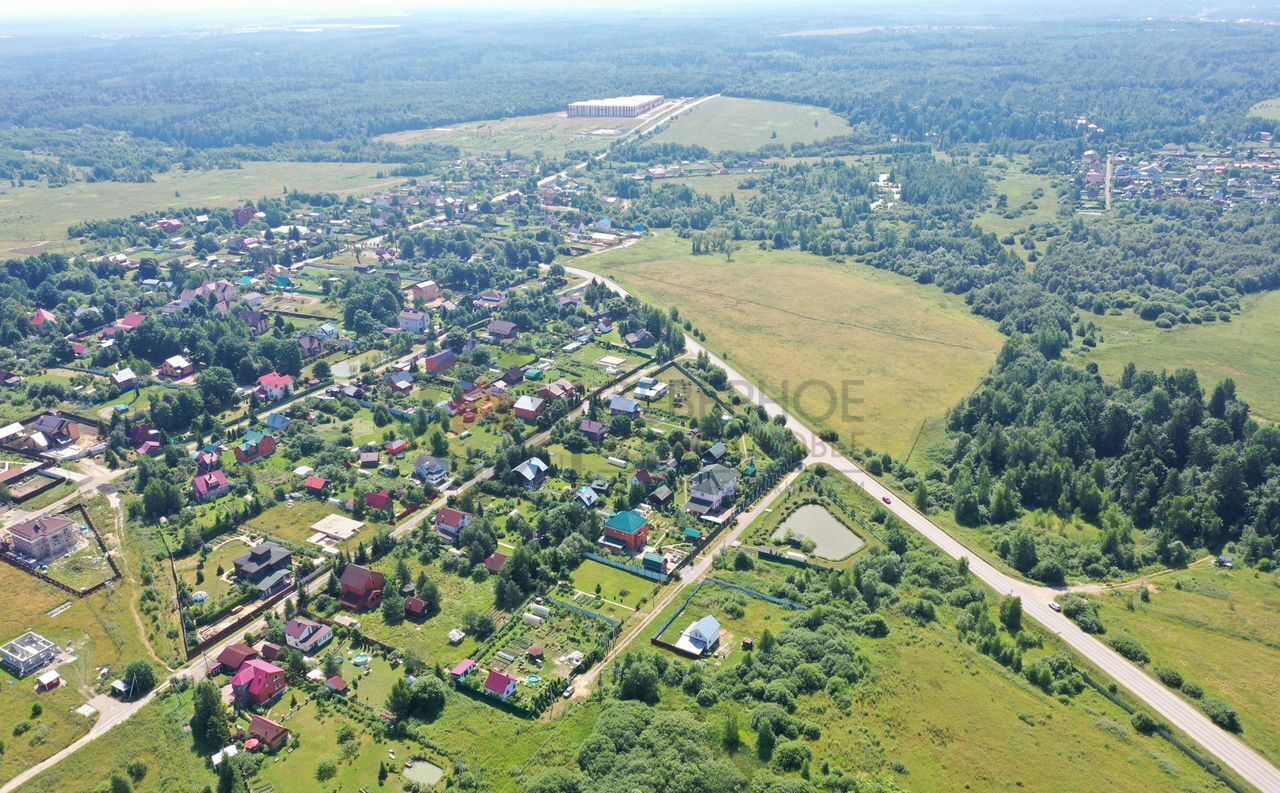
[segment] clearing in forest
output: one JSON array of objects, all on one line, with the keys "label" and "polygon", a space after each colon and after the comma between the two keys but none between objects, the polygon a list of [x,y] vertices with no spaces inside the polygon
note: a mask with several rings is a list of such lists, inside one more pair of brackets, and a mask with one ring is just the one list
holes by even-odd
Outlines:
[{"label": "clearing in forest", "polygon": [[1203,388],[1208,391],[1218,382],[1229,377],[1235,380],[1239,395],[1250,404],[1253,414],[1273,422],[1280,421],[1280,383],[1274,375],[1280,367],[1280,292],[1270,292],[1244,298],[1242,313],[1228,322],[1183,325],[1163,330],[1129,312],[1119,316],[1085,316],[1103,329],[1103,341],[1098,348],[1081,356],[1080,362],[1097,362],[1104,377],[1117,381],[1126,364],[1132,361],[1141,369],[1174,371],[1185,366],[1196,370]]},{"label": "clearing in forest", "polygon": [[846,134],[851,130],[848,122],[827,109],[803,104],[716,96],[683,114],[652,138],[653,142],[702,146],[714,151],[751,151],[773,144],[808,143]]}]

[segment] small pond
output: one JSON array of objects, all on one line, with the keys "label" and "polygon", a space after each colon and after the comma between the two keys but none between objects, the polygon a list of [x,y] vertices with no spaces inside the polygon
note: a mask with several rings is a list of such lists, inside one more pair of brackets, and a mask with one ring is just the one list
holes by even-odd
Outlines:
[{"label": "small pond", "polygon": [[402,776],[408,780],[427,787],[432,787],[439,783],[444,777],[444,769],[426,760],[415,760],[413,767],[407,767],[402,770]]},{"label": "small pond", "polygon": [[790,533],[797,538],[810,539],[814,544],[813,555],[832,561],[844,559],[862,548],[865,544],[864,540],[841,523],[823,506],[816,504],[806,504],[796,509],[778,528],[773,535],[773,540],[780,541]]}]

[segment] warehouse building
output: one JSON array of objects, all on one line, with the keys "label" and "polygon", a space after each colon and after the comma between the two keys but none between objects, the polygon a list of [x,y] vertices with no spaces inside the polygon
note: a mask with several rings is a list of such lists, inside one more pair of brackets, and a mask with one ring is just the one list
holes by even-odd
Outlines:
[{"label": "warehouse building", "polygon": [[619,117],[632,118],[643,115],[662,104],[666,98],[660,95],[637,95],[632,96],[598,99],[569,103],[568,108],[568,117]]}]

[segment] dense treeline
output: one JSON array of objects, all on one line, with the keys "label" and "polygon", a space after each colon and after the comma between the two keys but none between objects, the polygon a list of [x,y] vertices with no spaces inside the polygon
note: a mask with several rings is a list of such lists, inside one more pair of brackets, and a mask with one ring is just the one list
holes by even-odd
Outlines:
[{"label": "dense treeline", "polygon": [[[947,478],[956,519],[964,525],[996,524],[995,545],[1014,567],[1044,581],[1058,582],[1068,573],[1100,576],[1157,562],[1184,565],[1196,549],[1220,550],[1228,542],[1238,542],[1248,560],[1274,559],[1280,527],[1280,429],[1254,422],[1230,379],[1206,393],[1192,370],[1159,374],[1128,367],[1118,384],[1105,383],[1096,373],[1047,359],[1029,343],[1010,341],[991,380],[950,413],[954,441]],[[1029,509],[1097,526],[1097,540],[1070,540],[1037,530],[1045,522],[1020,518]]]},{"label": "dense treeline", "polygon": [[[419,146],[413,154],[369,139],[381,133],[555,110],[576,98],[646,92],[693,96],[715,91],[828,106],[852,121],[848,145],[935,143],[945,147],[984,143],[1030,151],[1038,142],[1079,140],[1074,120],[1083,114],[1105,127],[1111,139],[1137,144],[1193,141],[1275,126],[1244,114],[1258,98],[1272,95],[1280,57],[1264,27],[1241,26],[1229,31],[1201,24],[1168,22],[1159,29],[1116,22],[1057,26],[1020,21],[992,28],[872,29],[860,35],[775,38],[781,21],[765,17],[704,20],[524,18],[490,19],[477,37],[470,23],[441,18],[404,20],[399,26],[373,30],[332,30],[301,36],[287,30],[193,37],[176,49],[167,35],[88,39],[13,38],[0,56],[0,84],[9,100],[0,111],[0,123],[29,128],[122,130],[136,137],[126,146],[94,132],[91,141],[10,139],[10,147],[29,156],[0,156],[5,171],[66,180],[64,167],[88,160],[94,178],[141,179],[179,164],[201,163],[200,150],[222,150],[212,162],[269,158],[372,159],[412,163],[440,155],[446,149]],[[44,172],[32,154],[52,148],[59,164]],[[806,20],[791,15],[783,25],[803,27]]]}]

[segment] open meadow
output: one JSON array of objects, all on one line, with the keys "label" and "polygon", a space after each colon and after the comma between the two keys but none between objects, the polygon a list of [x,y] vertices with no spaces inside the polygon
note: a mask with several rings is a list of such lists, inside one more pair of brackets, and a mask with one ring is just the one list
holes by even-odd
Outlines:
[{"label": "open meadow", "polygon": [[691,256],[689,242],[669,234],[590,259],[589,266],[611,276],[647,301],[665,309],[675,306],[707,335],[708,346],[812,426],[838,431],[843,441],[904,457],[925,419],[940,416],[971,391],[992,364],[1003,340],[994,325],[971,314],[961,299],[901,277],[856,264],[839,265],[809,253],[742,248],[730,263],[718,256]]},{"label": "open meadow", "polygon": [[702,146],[714,151],[752,151],[768,145],[789,145],[793,143],[808,143],[846,134],[851,130],[845,120],[825,108],[793,103],[717,96],[683,114],[652,138],[652,142]]},{"label": "open meadow", "polygon": [[1280,292],[1269,292],[1247,297],[1243,302],[1243,312],[1231,321],[1179,326],[1165,331],[1129,312],[1119,316],[1087,316],[1102,329],[1103,343],[1077,360],[1084,362],[1095,361],[1106,378],[1117,381],[1127,363],[1134,362],[1139,369],[1168,370],[1189,367],[1197,371],[1202,386],[1208,391],[1218,382],[1229,377],[1235,380],[1240,396],[1249,403],[1254,414],[1271,421],[1280,421],[1280,383],[1274,375],[1280,366]]},{"label": "open meadow", "polygon": [[340,194],[358,193],[399,184],[403,179],[380,177],[376,174],[386,166],[375,164],[268,162],[245,162],[242,168],[204,171],[179,171],[157,174],[153,183],[81,182],[55,189],[41,185],[22,187],[0,187],[0,256],[28,255],[45,251],[68,252],[76,245],[66,237],[68,226],[81,221],[111,219],[171,207],[220,208],[238,206],[289,190],[334,192]]},{"label": "open meadow", "polygon": [[1272,98],[1257,103],[1250,109],[1249,116],[1270,120],[1280,120],[1280,98]]},{"label": "open meadow", "polygon": [[571,150],[594,151],[604,148],[613,140],[642,123],[643,119],[621,118],[570,118],[563,112],[464,123],[442,128],[411,130],[381,135],[377,139],[399,145],[410,145],[423,143],[452,145],[469,154],[512,154],[533,155],[536,151],[550,157],[561,157]]},{"label": "open meadow", "polygon": [[[1006,244],[1006,248],[1017,252],[1025,259],[1032,251],[1023,247],[1022,240],[1032,226],[1054,221],[1058,218],[1061,202],[1050,177],[1028,172],[1021,161],[1010,161],[1000,158],[990,170],[992,181],[990,205],[976,220],[976,224],[984,231],[995,234],[1003,240],[1010,236],[1015,238],[1013,244]],[[1046,246],[1045,241],[1037,241],[1037,249],[1042,255]],[[1034,231],[1030,235],[1034,239]]]},{"label": "open meadow", "polygon": [[1177,670],[1185,680],[1202,687],[1206,696],[1220,699],[1238,710],[1243,728],[1241,738],[1273,761],[1280,758],[1280,716],[1274,704],[1280,700],[1280,620],[1275,604],[1280,601],[1280,578],[1274,573],[1263,573],[1248,569],[1228,570],[1198,564],[1193,568],[1157,577],[1148,584],[1149,600],[1143,601],[1136,589],[1117,590],[1102,595],[1099,616],[1109,635],[1136,639],[1152,658],[1147,667]]}]

